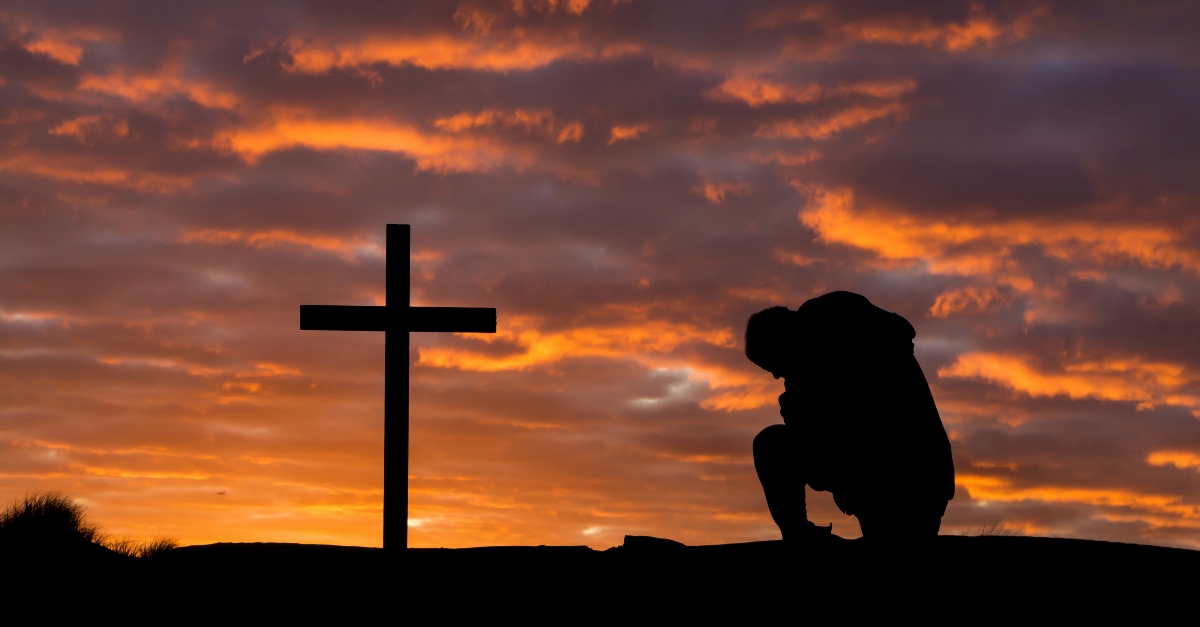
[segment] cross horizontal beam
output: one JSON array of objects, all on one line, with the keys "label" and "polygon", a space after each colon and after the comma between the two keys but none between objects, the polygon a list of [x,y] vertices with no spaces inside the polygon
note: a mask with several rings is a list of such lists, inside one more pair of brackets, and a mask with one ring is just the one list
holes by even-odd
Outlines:
[{"label": "cross horizontal beam", "polygon": [[[392,308],[381,306],[300,305],[300,329],[306,330],[372,331],[449,332],[496,333],[496,308],[424,307]],[[389,316],[394,316],[407,310],[407,323],[402,327],[389,327]]]}]

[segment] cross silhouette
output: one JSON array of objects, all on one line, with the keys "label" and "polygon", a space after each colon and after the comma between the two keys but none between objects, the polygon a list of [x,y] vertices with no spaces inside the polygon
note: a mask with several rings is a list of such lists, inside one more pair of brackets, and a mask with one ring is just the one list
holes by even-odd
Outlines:
[{"label": "cross silhouette", "polygon": [[[385,306],[356,306],[300,305],[300,330],[381,331],[385,335],[384,458],[383,543],[384,548],[401,535],[396,530],[397,525],[403,526],[404,547],[407,547],[409,426],[409,332],[465,332],[496,333],[496,310],[492,308],[410,307],[410,225],[387,224],[386,233],[386,255]],[[388,486],[403,486],[404,517],[399,521],[388,515]],[[400,459],[391,459],[388,455],[398,455]]]}]

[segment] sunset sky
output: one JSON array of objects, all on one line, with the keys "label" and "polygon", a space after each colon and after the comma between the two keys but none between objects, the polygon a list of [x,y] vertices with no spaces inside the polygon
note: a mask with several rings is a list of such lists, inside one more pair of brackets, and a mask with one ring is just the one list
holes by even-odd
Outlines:
[{"label": "sunset sky", "polygon": [[[619,544],[625,534],[657,535],[692,544],[777,539],[749,454],[753,435],[778,419],[781,383],[745,360],[741,336],[750,313],[847,289],[907,318],[917,330],[916,351],[952,440],[959,487],[943,522],[943,534],[1002,523],[1027,533],[1200,548],[1200,9],[1196,2],[887,2],[512,1],[508,2],[4,2],[0,17],[0,503],[33,491],[60,490],[79,499],[110,534],[177,537],[182,543],[273,541],[374,545],[381,544],[383,341],[381,334],[299,331],[299,304],[382,304],[385,223],[413,224],[412,302],[422,305],[496,307],[497,335],[416,334],[412,337],[411,545]],[[861,534],[826,494],[812,494],[809,517],[848,538]]]}]

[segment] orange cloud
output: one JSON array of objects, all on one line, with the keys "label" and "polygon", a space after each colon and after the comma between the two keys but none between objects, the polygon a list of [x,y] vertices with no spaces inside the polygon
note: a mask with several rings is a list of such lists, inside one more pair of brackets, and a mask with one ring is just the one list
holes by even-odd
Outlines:
[{"label": "orange cloud", "polygon": [[997,288],[990,286],[981,287],[973,286],[961,289],[948,290],[938,295],[928,313],[935,317],[947,317],[953,314],[968,312],[983,312],[1010,300],[1004,297]]},{"label": "orange cloud", "polygon": [[809,197],[809,204],[799,214],[800,221],[814,230],[823,241],[848,245],[872,251],[886,259],[895,260],[929,260],[932,272],[970,274],[990,273],[999,260],[989,252],[980,254],[956,254],[952,264],[947,266],[943,259],[951,248],[966,243],[985,239],[985,228],[977,224],[951,224],[912,217],[855,210],[853,192],[847,189],[801,188]]},{"label": "orange cloud", "polygon": [[337,68],[363,68],[378,63],[397,65],[407,64],[430,69],[460,69],[498,71],[531,70],[561,59],[609,59],[636,53],[642,48],[636,44],[622,43],[590,44],[569,36],[556,40],[535,41],[516,35],[509,37],[454,37],[442,35],[416,38],[377,38],[359,42],[336,43],[298,38],[290,40],[291,63],[288,69],[303,73],[321,73]]},{"label": "orange cloud", "polygon": [[141,366],[168,369],[176,369],[186,371],[190,374],[204,375],[219,374],[220,370],[204,367],[192,367],[177,359],[122,358],[114,357],[100,357],[95,360],[99,363],[111,366],[120,366],[124,365]]},{"label": "orange cloud", "polygon": [[1027,11],[1006,22],[993,15],[988,14],[980,4],[972,3],[970,17],[962,23],[936,24],[927,18],[919,19],[908,17],[867,18],[848,21],[826,8],[809,6],[803,7],[787,6],[769,11],[751,21],[756,27],[771,28],[798,23],[822,27],[827,33],[844,38],[843,42],[828,43],[827,47],[839,47],[860,42],[879,43],[937,48],[957,52],[1021,40],[1029,36],[1037,19],[1046,14],[1048,10],[1043,6]]},{"label": "orange cloud", "polygon": [[801,121],[797,120],[786,120],[760,125],[754,136],[769,139],[811,139],[822,140],[848,129],[860,127],[870,122],[891,116],[898,117],[904,114],[905,108],[897,103],[874,107],[852,107],[825,118],[815,118]]},{"label": "orange cloud", "polygon": [[44,55],[68,65],[78,65],[83,52],[82,46],[66,41],[46,38],[42,38],[26,44],[25,49],[30,52]]},{"label": "orange cloud", "polygon": [[573,122],[560,128],[555,137],[556,143],[565,143],[569,141],[576,142],[581,140],[584,133],[584,129],[581,123],[577,122]]},{"label": "orange cloud", "polygon": [[184,231],[178,237],[178,241],[185,244],[197,242],[218,245],[239,244],[255,248],[267,248],[285,245],[297,246],[314,250],[333,253],[348,259],[354,259],[364,255],[378,257],[382,257],[384,253],[383,248],[379,243],[363,237],[346,238],[326,235],[309,235],[287,230],[279,229],[253,232],[240,230],[203,229]]},{"label": "orange cloud", "polygon": [[750,78],[737,78],[727,80],[706,94],[710,98],[717,100],[736,100],[744,102],[753,108],[769,104],[794,103],[807,103],[816,101],[822,94],[821,86],[814,84],[794,86]]},{"label": "orange cloud", "polygon": [[701,195],[714,204],[719,204],[723,202],[728,194],[736,195],[748,192],[750,188],[748,184],[741,182],[718,182],[705,178],[702,184],[692,189],[691,191]]},{"label": "orange cloud", "polygon": [[775,404],[781,391],[781,386],[763,373],[756,373],[756,376],[737,376],[730,372],[714,371],[700,371],[705,375],[711,386],[718,389],[717,393],[702,400],[700,406],[708,410],[735,411],[750,410]]},{"label": "orange cloud", "polygon": [[240,100],[233,92],[220,88],[213,83],[188,77],[180,63],[173,62],[166,64],[156,73],[132,73],[120,68],[103,75],[87,74],[80,79],[78,90],[86,92],[91,91],[122,98],[137,104],[156,104],[166,99],[181,96],[209,108],[234,109]]},{"label": "orange cloud", "polygon": [[996,17],[986,14],[980,5],[972,4],[972,16],[966,22],[935,25],[928,21],[916,22],[903,20],[875,21],[843,24],[841,28],[842,33],[852,41],[938,47],[954,52],[962,51],[977,47],[989,47],[999,43],[1017,41],[1028,36],[1036,20],[1047,12],[1044,6],[1019,15],[1009,23],[1001,23]]},{"label": "orange cloud", "polygon": [[503,321],[496,335],[484,338],[486,342],[507,341],[521,347],[522,352],[513,355],[495,356],[446,348],[420,348],[418,364],[435,367],[447,367],[486,372],[504,370],[521,370],[570,358],[591,357],[621,358],[644,355],[668,353],[683,344],[691,342],[700,342],[729,348],[735,345],[734,335],[730,329],[705,330],[689,324],[680,325],[663,322],[646,322],[638,324],[602,327],[580,327],[554,333],[543,333],[536,328],[536,320],[517,317]]},{"label": "orange cloud", "polygon": [[816,84],[790,85],[753,77],[730,78],[720,85],[706,93],[707,97],[718,101],[727,100],[744,102],[752,107],[760,107],[765,105],[794,103],[801,104],[814,102],[820,99],[851,95],[863,95],[879,99],[894,100],[911,92],[916,88],[916,81],[880,82],[864,82],[826,87]]},{"label": "orange cloud", "polygon": [[705,455],[701,454],[685,455],[674,454],[665,452],[660,452],[656,456],[663,459],[669,459],[686,463],[711,464],[744,464],[752,461],[749,455],[742,456],[720,455]]},{"label": "orange cloud", "polygon": [[8,172],[47,178],[57,181],[81,184],[95,184],[156,193],[168,193],[191,187],[193,179],[186,176],[165,175],[138,169],[116,167],[99,160],[71,156],[47,157],[27,153],[14,156],[6,160],[0,160],[0,172]]},{"label": "orange cloud", "polygon": [[917,84],[915,80],[903,80],[899,81],[864,81],[846,85],[840,85],[825,92],[830,95],[844,95],[851,94],[868,96],[879,99],[890,100],[898,99],[915,91]]},{"label": "orange cloud", "polygon": [[613,126],[610,131],[610,137],[607,143],[611,145],[620,141],[630,140],[635,139],[652,128],[649,123],[645,123],[629,126]]},{"label": "orange cloud", "polygon": [[478,137],[454,137],[426,134],[410,126],[382,119],[326,119],[290,112],[279,111],[259,126],[231,129],[218,133],[214,139],[214,145],[240,154],[248,160],[253,160],[268,152],[296,147],[307,147],[326,150],[351,149],[393,152],[404,154],[414,159],[418,168],[439,171],[485,171],[502,164],[523,166],[530,162],[532,155],[516,148],[503,146]]},{"label": "orange cloud", "polygon": [[796,166],[805,165],[821,158],[821,152],[811,149],[797,153],[787,153],[779,151],[764,153],[753,151],[749,154],[749,158],[752,162],[761,163],[776,163],[780,165],[789,167]]},{"label": "orange cloud", "polygon": [[100,29],[93,28],[60,30],[53,29],[30,33],[23,24],[19,30],[24,31],[28,38],[21,46],[29,52],[42,55],[68,65],[77,66],[82,58],[85,44],[95,42],[114,41],[119,39],[119,35]]},{"label": "orange cloud", "polygon": [[1178,451],[1164,450],[1152,452],[1147,458],[1147,463],[1154,466],[1163,466],[1170,465],[1180,469],[1195,468],[1200,469],[1200,455],[1192,452],[1184,451]]},{"label": "orange cloud", "polygon": [[780,262],[802,267],[806,267],[826,261],[825,259],[806,256],[800,253],[789,252],[783,249],[775,251],[774,256],[775,260]]},{"label": "orange cloud", "polygon": [[1043,372],[1024,358],[999,353],[973,352],[958,356],[954,362],[937,370],[939,377],[977,379],[987,381],[1035,397],[1050,397],[1063,396],[1073,399],[1093,399],[1111,401],[1137,402],[1140,410],[1162,405],[1171,405],[1192,408],[1195,415],[1200,418],[1200,398],[1181,393],[1181,387],[1200,379],[1200,375],[1189,372],[1183,365],[1164,362],[1145,362],[1137,358],[1123,359],[1117,358],[1069,363],[1059,372]]},{"label": "orange cloud", "polygon": [[128,133],[128,123],[123,119],[116,119],[109,116],[95,115],[83,116],[66,121],[50,129],[49,133],[56,136],[71,136],[85,143],[89,143],[91,139],[97,136],[109,135],[117,137],[125,137]]},{"label": "orange cloud", "polygon": [[456,115],[435,120],[434,126],[443,131],[457,133],[479,128],[493,128],[499,126],[511,128],[520,128],[530,133],[534,133],[552,138],[558,143],[564,143],[568,141],[579,141],[583,135],[583,126],[578,122],[562,123],[557,120],[553,113],[547,110],[530,110],[518,109],[508,113],[497,110],[486,110],[476,113],[463,112]]},{"label": "orange cloud", "polygon": [[[1055,223],[1047,221],[1021,220],[998,222],[930,219],[881,209],[860,209],[855,206],[853,192],[848,189],[811,188],[797,182],[796,187],[808,196],[810,203],[798,214],[801,221],[816,232],[821,240],[869,250],[886,260],[923,263],[935,274],[986,275],[1005,267],[1015,246],[1039,245],[1049,256],[1063,260],[1102,263],[1134,262],[1149,268],[1164,269],[1178,267],[1200,274],[1200,253],[1190,248],[1179,230],[1153,226],[1109,225],[1078,221]],[[1032,289],[1032,282],[1013,282],[1018,289]]]},{"label": "orange cloud", "polygon": [[240,372],[235,375],[239,377],[246,376],[266,377],[289,376],[296,376],[302,374],[299,369],[289,366],[266,362],[254,364],[255,370],[248,372]]},{"label": "orange cloud", "polygon": [[1144,494],[1118,489],[1103,489],[1044,486],[1025,488],[1014,487],[1010,481],[998,477],[960,473],[956,475],[956,482],[969,492],[973,500],[1006,502],[1032,500],[1046,502],[1077,503],[1103,507],[1130,508],[1156,514],[1172,516],[1174,523],[1192,519],[1200,519],[1200,513],[1194,505],[1184,503],[1182,497],[1153,494]]},{"label": "orange cloud", "polygon": [[553,13],[560,7],[564,8],[567,12],[576,15],[580,15],[586,10],[590,3],[590,0],[512,0],[511,4],[514,12],[518,15],[523,16],[526,14],[526,7],[544,13]]}]

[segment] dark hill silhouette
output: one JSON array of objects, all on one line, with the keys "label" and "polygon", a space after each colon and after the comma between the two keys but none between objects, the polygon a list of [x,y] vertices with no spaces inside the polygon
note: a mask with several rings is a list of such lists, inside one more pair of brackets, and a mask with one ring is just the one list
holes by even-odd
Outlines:
[{"label": "dark hill silhouette", "polygon": [[505,604],[514,598],[545,597],[566,606],[613,610],[625,615],[705,618],[728,613],[745,621],[811,612],[847,620],[912,611],[928,616],[983,612],[989,615],[1033,612],[1044,617],[1054,611],[1077,614],[1124,609],[1146,613],[1190,598],[1200,572],[1200,551],[1118,543],[1034,537],[940,536],[922,546],[896,549],[835,538],[831,541],[810,543],[775,541],[691,547],[655,538],[627,537],[623,546],[601,552],[579,547],[503,547],[449,550],[411,549],[409,569],[421,574],[410,583],[419,598],[453,600],[459,591],[470,591],[469,597]]},{"label": "dark hill silhouette", "polygon": [[34,619],[140,615],[161,622],[258,619],[312,621],[319,617],[372,619],[396,614],[435,621],[512,619],[539,622],[735,620],[738,624],[822,616],[845,621],[876,617],[1038,618],[1135,613],[1141,618],[1187,610],[1200,578],[1200,551],[1086,540],[993,536],[940,536],[915,544],[847,540],[831,535],[816,539],[691,546],[660,538],[627,535],[622,545],[601,552],[584,546],[490,547],[455,549],[409,549],[390,558],[379,548],[275,543],[227,543],[171,548],[168,542],[139,553],[112,550],[99,541],[104,537],[70,498],[52,494],[31,496],[7,508],[0,517],[0,597],[8,618],[32,609]]},{"label": "dark hill silhouette", "polygon": [[1191,598],[1200,572],[1199,551],[1095,541],[1026,537],[941,536],[917,549],[890,549],[835,538],[818,544],[775,541],[689,547],[669,540],[631,536],[620,546],[603,552],[580,546],[408,549],[401,567],[389,564],[380,548],[267,543],[219,544],[183,547],[144,559],[97,554],[31,577],[8,566],[0,582],[0,601],[45,602],[64,598],[103,613],[113,598],[135,596],[137,608],[151,616],[212,616],[310,618],[319,615],[368,616],[395,611],[430,620],[499,619],[570,622],[706,619],[732,614],[746,622],[778,616],[825,613],[846,620],[882,615],[930,615],[971,617],[1081,615],[1135,610],[1143,615],[1165,612]]}]

